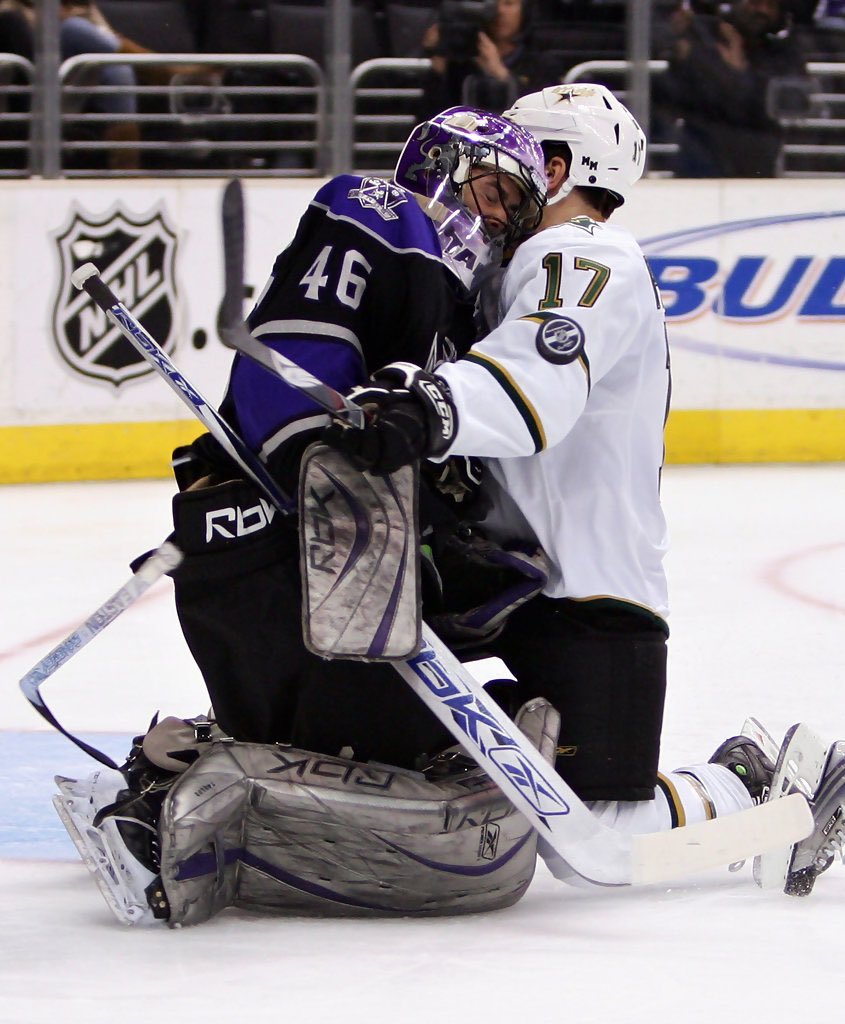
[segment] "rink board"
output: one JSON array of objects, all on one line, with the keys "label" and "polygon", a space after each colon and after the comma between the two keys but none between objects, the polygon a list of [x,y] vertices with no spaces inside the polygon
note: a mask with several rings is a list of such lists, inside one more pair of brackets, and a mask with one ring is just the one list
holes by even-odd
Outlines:
[{"label": "rink board", "polygon": [[[34,483],[54,481],[129,479],[153,479],[171,476],[170,454],[176,446],[190,442],[203,430],[195,421],[178,421],[132,424],[41,426],[0,428],[0,483]],[[667,462],[683,464],[712,463],[799,462],[839,461],[845,459],[845,409],[818,410],[677,410],[671,414],[667,427]]]},{"label": "rink board", "polygon": [[[89,259],[209,402],[221,401],[232,356],[217,337],[216,321],[223,280],[219,212],[222,181],[44,181],[0,182],[0,332],[5,372],[0,379],[0,483],[166,476],[171,448],[197,435],[197,427],[173,394],[70,281],[72,270]],[[842,345],[845,316],[845,216],[839,183],[803,180],[740,182],[646,180],[613,219],[632,230],[644,249],[666,308],[673,377],[672,413],[667,428],[667,458],[670,463],[845,460],[845,358]],[[247,181],[247,285],[251,297],[259,295],[277,253],[288,244],[319,180]]]}]

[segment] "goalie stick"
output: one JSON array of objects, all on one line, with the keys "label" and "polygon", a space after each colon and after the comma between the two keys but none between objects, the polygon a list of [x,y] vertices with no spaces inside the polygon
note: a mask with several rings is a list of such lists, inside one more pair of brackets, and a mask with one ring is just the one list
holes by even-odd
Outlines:
[{"label": "goalie stick", "polygon": [[[658,882],[725,865],[774,847],[790,844],[809,834],[813,822],[805,799],[796,795],[708,822],[651,835],[627,835],[602,824],[475,681],[448,648],[425,626],[421,652],[406,662],[393,662],[394,668],[523,813],[545,841],[576,873],[597,884],[615,886]],[[126,333],[138,329],[124,325],[137,323],[100,280],[95,267],[89,264],[75,272],[80,284]],[[205,402],[201,408],[190,403],[215,438],[234,434],[216,411]],[[253,471],[259,459],[240,441],[227,447],[234,460],[257,482],[263,476]],[[136,346],[159,372],[170,379],[155,342],[143,331],[144,344]],[[272,370],[296,388],[298,376],[275,363]],[[224,323],[232,341],[238,341],[237,324]],[[231,294],[222,309],[241,312]],[[276,503],[277,487],[264,492]],[[118,318],[113,312],[115,306],[126,315]],[[292,505],[285,495],[283,508]],[[239,285],[238,304],[244,293]]]},{"label": "goalie stick", "polygon": [[27,700],[51,725],[89,755],[108,767],[116,769],[116,765],[110,757],[72,734],[56,719],[40,693],[40,687],[52,674],[100,633],[124,611],[144,594],[161,576],[177,567],[182,560],[183,555],[173,543],[166,541],[152,552],[128,581],[81,624],[43,658],[20,680],[19,684]]},{"label": "goalie stick", "polygon": [[285,513],[292,513],[296,506],[279,487],[259,459],[255,458],[240,438],[219,415],[216,411],[179,371],[164,351],[129,311],[104,281],[93,263],[85,263],[72,273],[71,280],[75,287],[86,292],[107,317],[166,381],[177,395],[200,420],[227,452],[256,484],[260,486],[277,507]]}]

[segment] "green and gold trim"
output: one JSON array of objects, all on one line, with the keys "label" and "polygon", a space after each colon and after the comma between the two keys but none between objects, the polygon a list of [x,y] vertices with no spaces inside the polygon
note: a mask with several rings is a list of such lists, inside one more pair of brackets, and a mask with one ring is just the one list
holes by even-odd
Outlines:
[{"label": "green and gold trim", "polygon": [[712,820],[717,816],[715,804],[714,803],[702,782],[693,774],[687,771],[680,771],[675,774],[683,775],[684,778],[695,792],[702,804],[704,810],[705,820]]},{"label": "green and gold trim", "polygon": [[541,421],[535,409],[505,368],[495,360],[474,350],[470,350],[464,359],[482,367],[490,373],[505,392],[522,419],[531,437],[535,447],[535,453],[546,448],[546,438]]},{"label": "green and gold trim", "polygon": [[674,784],[668,776],[657,772],[657,788],[662,792],[667,804],[670,816],[671,829],[686,826],[686,814],[682,801]]}]

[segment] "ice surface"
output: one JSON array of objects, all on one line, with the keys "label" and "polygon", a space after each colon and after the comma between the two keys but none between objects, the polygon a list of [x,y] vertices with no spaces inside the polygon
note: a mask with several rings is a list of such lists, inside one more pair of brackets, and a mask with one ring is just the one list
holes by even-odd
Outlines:
[{"label": "ice surface", "polygon": [[[541,866],[525,899],[509,910],[461,919],[363,921],[260,918],[233,911],[194,929],[127,929],[114,922],[49,805],[53,775],[91,771],[95,764],[40,720],[19,692],[18,679],[129,578],[128,561],[163,540],[169,529],[169,483],[140,482],[0,488],[0,521],[3,533],[0,656],[0,1024],[282,1021],[310,1024],[425,1024],[509,1019],[632,1024],[736,1020],[772,1024],[834,1014],[845,942],[840,916],[845,908],[845,870],[837,863],[805,902],[759,891],[748,869],[712,872],[679,885],[622,891],[575,890],[555,882]],[[674,543],[668,561],[673,611],[663,768],[703,760],[752,713],[777,736],[801,718],[829,737],[845,735],[845,465],[776,467],[668,467],[663,490]],[[194,714],[206,709],[205,692],[180,636],[166,579],[44,684],[42,694],[62,722],[117,759],[157,708],[164,714]]]}]

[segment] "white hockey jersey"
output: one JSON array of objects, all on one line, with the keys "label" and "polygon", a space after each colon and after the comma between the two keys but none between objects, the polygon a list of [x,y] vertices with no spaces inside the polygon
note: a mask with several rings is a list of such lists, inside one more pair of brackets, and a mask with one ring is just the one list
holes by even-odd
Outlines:
[{"label": "white hockey jersey", "polygon": [[504,277],[500,302],[501,324],[455,363],[439,366],[437,373],[449,383],[458,412],[459,428],[448,454],[484,456],[495,509],[485,525],[496,540],[536,539],[554,565],[545,594],[582,600],[612,598],[639,605],[664,618],[668,612],[666,583],[662,563],[668,541],[659,495],[664,426],[670,394],[670,369],[662,303],[640,248],[628,231],[581,217],[541,231],[520,246]]}]

